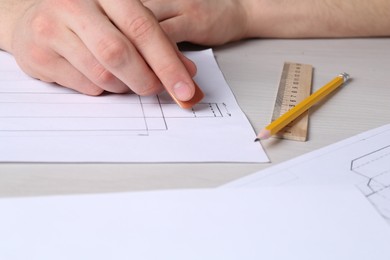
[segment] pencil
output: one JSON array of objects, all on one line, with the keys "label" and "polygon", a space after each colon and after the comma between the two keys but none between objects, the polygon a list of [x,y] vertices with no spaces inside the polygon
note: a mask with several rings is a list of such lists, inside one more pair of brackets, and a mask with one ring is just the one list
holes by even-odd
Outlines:
[{"label": "pencil", "polygon": [[260,131],[255,140],[256,141],[267,139],[278,132],[295,119],[314,105],[330,94],[330,93],[349,80],[350,76],[346,73],[342,73],[336,77],[328,83],[319,89],[311,95],[282,115]]}]

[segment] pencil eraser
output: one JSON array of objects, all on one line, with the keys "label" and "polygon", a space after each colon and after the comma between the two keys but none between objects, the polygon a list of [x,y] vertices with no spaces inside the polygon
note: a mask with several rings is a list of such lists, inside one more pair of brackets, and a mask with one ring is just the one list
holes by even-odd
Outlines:
[{"label": "pencil eraser", "polygon": [[204,98],[204,94],[203,92],[195,82],[194,81],[195,91],[194,95],[191,99],[187,101],[183,101],[177,100],[173,95],[172,97],[177,104],[182,108],[187,109],[191,108],[198,103]]}]

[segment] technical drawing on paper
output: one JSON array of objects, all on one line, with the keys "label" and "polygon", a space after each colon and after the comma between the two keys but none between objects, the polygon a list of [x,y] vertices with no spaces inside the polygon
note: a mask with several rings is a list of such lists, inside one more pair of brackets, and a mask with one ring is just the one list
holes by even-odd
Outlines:
[{"label": "technical drawing on paper", "polygon": [[384,217],[390,220],[390,145],[364,155],[351,161],[351,171],[366,179],[366,181],[357,185],[358,187],[369,200],[378,210]]},{"label": "technical drawing on paper", "polygon": [[[179,109],[169,96],[165,93],[157,96],[143,97],[135,95],[117,95],[113,94],[100,97],[89,97],[77,94],[73,95],[70,93],[38,93],[29,93],[29,100],[24,100],[23,93],[2,93],[8,96],[8,100],[15,100],[15,102],[7,102],[2,105],[8,109],[3,109],[0,113],[3,122],[0,131],[25,132],[39,132],[43,131],[58,132],[108,132],[112,134],[124,133],[134,135],[148,136],[152,131],[161,131],[168,130],[169,126],[168,119],[175,119],[202,118],[219,118],[231,115],[224,103],[200,103],[188,110]],[[26,108],[21,109],[21,102]],[[12,121],[13,123],[7,124],[7,121]],[[31,99],[31,95],[36,96]]]},{"label": "technical drawing on paper", "polygon": [[351,138],[307,154],[235,181],[224,186],[227,187],[258,187],[271,186],[319,184],[350,184],[356,186],[368,200],[386,220],[390,223],[390,124],[379,128],[371,130]]},{"label": "technical drawing on paper", "polygon": [[105,92],[100,95],[92,97],[58,85],[40,81],[29,77],[20,70],[12,56],[0,53],[0,126],[0,142],[5,153],[0,153],[0,161],[9,162],[177,162],[222,162],[226,161],[249,162],[265,162],[269,161],[261,145],[252,141],[255,136],[252,126],[240,108],[231,90],[227,84],[211,50],[189,54],[199,69],[194,79],[205,94],[205,98],[191,109],[181,109],[167,92],[152,96],[140,96],[130,93],[117,94]]}]

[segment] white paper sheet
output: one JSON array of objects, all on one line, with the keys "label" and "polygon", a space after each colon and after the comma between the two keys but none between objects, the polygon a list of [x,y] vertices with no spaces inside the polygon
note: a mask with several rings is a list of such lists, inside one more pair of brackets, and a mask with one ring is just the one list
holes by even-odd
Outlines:
[{"label": "white paper sheet", "polygon": [[119,260],[126,259],[213,260],[250,260],[269,259],[330,260],[362,259],[390,260],[390,228],[355,187],[349,187],[297,188],[274,188],[254,190],[230,189],[165,191],[111,194],[5,199],[0,199],[0,259],[13,260],[83,260],[87,259],[102,260],[112,259]]},{"label": "white paper sheet", "polygon": [[64,88],[29,78],[18,67],[12,57],[4,52],[0,52],[0,141],[2,148],[0,155],[0,161],[5,162],[185,162],[267,162],[268,159],[260,144],[252,142],[256,135],[248,120],[240,109],[215,60],[211,49],[200,52],[190,52],[185,54],[195,61],[198,67],[198,74],[195,79],[206,95],[205,99],[191,110],[183,110],[176,105],[166,93],[158,96],[148,97],[140,97],[136,95],[123,95],[109,94],[97,97],[86,96]]},{"label": "white paper sheet", "polygon": [[291,160],[259,172],[224,185],[224,187],[256,187],[290,185],[317,185],[340,184],[352,184],[357,186],[366,197],[390,224],[390,124],[363,133],[326,147]]}]

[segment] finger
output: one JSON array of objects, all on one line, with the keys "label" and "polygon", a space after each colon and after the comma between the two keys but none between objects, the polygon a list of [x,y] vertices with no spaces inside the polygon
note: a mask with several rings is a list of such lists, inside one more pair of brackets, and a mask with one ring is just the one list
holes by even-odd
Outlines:
[{"label": "finger", "polygon": [[124,93],[129,91],[129,88],[120,80],[97,61],[97,60],[81,41],[74,33],[66,29],[64,30],[53,38],[53,40],[50,44],[53,49],[72,64],[72,66],[83,74],[96,85],[105,90],[115,93]]},{"label": "finger", "polygon": [[60,57],[51,63],[50,69],[51,73],[48,73],[48,77],[52,79],[52,81],[58,84],[77,91],[84,94],[95,96],[100,95],[104,90],[96,85],[86,77],[79,71],[72,66],[68,61],[61,57]]},{"label": "finger", "polygon": [[110,0],[100,0],[108,15],[119,29],[127,36],[136,47],[138,51],[163,84],[169,93],[179,100],[184,101],[190,100],[193,97],[195,90],[194,84],[190,75],[185,66],[177,54],[174,47],[161,28],[157,21],[150,12],[139,1],[117,0],[114,6]]},{"label": "finger", "polygon": [[[163,20],[178,16],[179,14],[179,10],[177,7],[178,5],[173,2],[168,3],[157,0],[142,0],[143,4],[148,8],[150,9],[160,22],[160,26]],[[194,63],[180,52],[176,45],[177,42],[169,37],[174,47],[175,46],[176,47],[176,51],[179,57],[187,69],[187,70],[190,74],[191,77],[195,77],[197,70],[195,63]]]},{"label": "finger", "polygon": [[22,69],[29,75],[34,78],[51,83],[56,83],[60,85],[88,95],[100,95],[104,90],[97,86],[76,69],[66,60],[49,48],[38,48],[32,46],[28,52],[27,56],[29,57],[28,62],[22,61],[20,64]]},{"label": "finger", "polygon": [[197,68],[195,63],[184,55],[179,49],[176,43],[172,41],[171,42],[174,47],[176,51],[176,53],[185,66],[187,70],[192,78],[196,75],[197,71]]},{"label": "finger", "polygon": [[178,55],[180,59],[181,59],[183,63],[186,67],[188,72],[190,73],[191,77],[193,77],[195,76],[197,72],[197,68],[195,63],[191,60],[185,56],[178,50],[177,51]]},{"label": "finger", "polygon": [[[90,51],[97,60],[103,66],[136,93],[140,95],[149,95],[161,92],[162,88],[161,83],[155,74],[146,63],[135,48],[130,42],[111,22],[101,11],[98,7],[93,5],[88,1],[79,1],[79,5],[86,5],[84,10],[90,10],[88,14],[75,17],[71,16],[66,17],[69,24],[70,29],[74,31]],[[117,6],[119,3],[112,4],[110,1],[110,5]],[[81,6],[80,10],[85,6]]]}]

